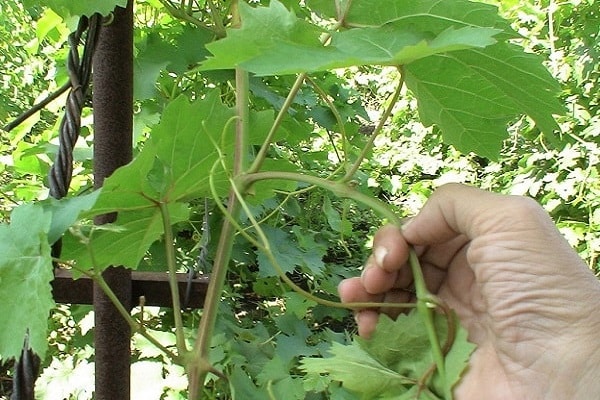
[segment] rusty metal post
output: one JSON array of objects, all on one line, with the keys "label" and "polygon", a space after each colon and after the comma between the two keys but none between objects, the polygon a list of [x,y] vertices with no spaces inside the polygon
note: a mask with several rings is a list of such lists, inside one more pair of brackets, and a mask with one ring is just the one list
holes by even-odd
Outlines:
[{"label": "rusty metal post", "polygon": [[[112,174],[115,169],[131,161],[132,155],[133,101],[133,11],[132,0],[128,1],[126,8],[116,8],[112,19],[101,29],[94,58],[93,71],[94,147],[94,185],[97,189],[102,186],[104,179]],[[95,314],[95,400],[125,400],[130,398],[130,329],[128,325],[99,287],[95,286],[93,299]],[[111,267],[102,274],[109,285],[128,310],[131,306],[131,271],[120,267]],[[112,214],[99,217],[94,221],[98,224],[113,222],[117,216]]]}]

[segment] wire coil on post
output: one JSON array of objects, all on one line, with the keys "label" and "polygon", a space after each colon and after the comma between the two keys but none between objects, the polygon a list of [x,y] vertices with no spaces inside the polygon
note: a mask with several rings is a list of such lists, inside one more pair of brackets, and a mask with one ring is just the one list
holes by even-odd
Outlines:
[{"label": "wire coil on post", "polygon": [[[70,50],[68,58],[68,71],[71,89],[66,102],[65,114],[60,124],[59,143],[59,150],[49,174],[50,195],[54,198],[59,199],[66,196],[72,177],[73,150],[79,136],[81,125],[81,115],[91,79],[92,60],[98,34],[101,24],[101,17],[98,13],[88,19],[85,15],[80,19],[77,31],[71,34],[68,39]],[[81,60],[78,47],[82,36],[86,29],[88,31]]]}]

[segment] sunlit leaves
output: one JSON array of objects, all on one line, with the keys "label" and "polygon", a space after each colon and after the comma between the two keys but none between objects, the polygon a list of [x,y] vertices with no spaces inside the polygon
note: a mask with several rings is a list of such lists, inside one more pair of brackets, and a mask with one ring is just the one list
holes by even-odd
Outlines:
[{"label": "sunlit leaves", "polygon": [[[227,182],[227,157],[232,155],[233,143],[234,111],[222,104],[217,92],[213,91],[204,98],[190,103],[183,95],[170,103],[163,112],[161,120],[152,130],[152,137],[144,146],[143,150],[132,163],[119,169],[105,181],[102,193],[95,208],[99,212],[105,212],[155,207],[155,202],[166,202],[171,203],[195,197],[212,197],[209,184],[211,175],[217,192],[225,194]],[[225,167],[219,162],[224,157]]]},{"label": "sunlit leaves", "polygon": [[357,1],[347,2],[350,6],[346,13],[345,24],[352,27],[381,26],[393,22],[414,30],[439,34],[451,27],[458,29],[462,27],[484,27],[498,29],[504,33],[500,36],[504,38],[508,36],[516,37],[509,23],[498,15],[497,8],[492,5],[464,0],[424,0],[400,2],[396,0],[379,0],[374,8],[371,0],[357,0]]},{"label": "sunlit leaves", "polygon": [[497,158],[503,141],[507,136],[506,125],[522,113],[528,113],[547,135],[551,136],[558,127],[551,114],[561,114],[564,110],[556,97],[559,86],[542,64],[537,56],[525,53],[517,46],[506,44],[498,44],[481,50],[467,50],[429,57],[405,66],[406,85],[414,92],[418,100],[421,120],[427,125],[438,124],[442,130],[445,141],[454,145],[463,152],[474,152],[490,158]]},{"label": "sunlit leaves", "polygon": [[54,305],[51,292],[50,282],[53,278],[51,256],[47,236],[51,223],[51,215],[40,206],[32,205],[24,205],[13,210],[10,225],[0,225],[0,306],[0,359],[6,360],[18,356],[24,344],[25,335],[29,335],[28,346],[43,357],[48,345],[46,338],[49,312]]},{"label": "sunlit leaves", "polygon": [[524,53],[522,48],[506,43],[516,35],[507,22],[498,16],[496,7],[460,0],[401,2],[386,0],[374,7],[371,1],[341,2],[337,13],[345,13],[344,25],[353,28],[330,33],[330,40],[323,40],[323,32],[299,18],[277,1],[272,1],[268,7],[251,7],[242,3],[240,9],[242,27],[228,30],[228,38],[207,45],[213,56],[202,65],[202,69],[220,69],[238,66],[260,75],[284,74],[317,71],[357,65],[403,65],[406,82],[418,100],[421,119],[427,125],[437,124],[443,132],[444,140],[466,153],[471,152],[493,159],[497,158],[502,144],[507,136],[507,124],[522,114],[528,114],[550,139],[558,128],[553,116],[564,111],[557,99],[558,86],[536,56]]},{"label": "sunlit leaves", "polygon": [[116,6],[125,7],[127,3],[127,0],[80,0],[76,1],[66,0],[45,0],[43,3],[52,8],[56,13],[60,15],[65,19],[76,16],[80,16],[84,15],[89,17],[96,13],[99,13],[103,15],[107,15],[114,10]]},{"label": "sunlit leaves", "polygon": [[412,21],[392,22],[383,26],[369,26],[332,33],[330,42],[326,46],[322,44],[322,30],[298,18],[277,1],[272,1],[269,7],[251,8],[243,3],[239,6],[242,22],[242,28],[229,30],[227,38],[207,46],[214,56],[203,64],[202,69],[220,69],[240,66],[259,75],[286,74],[370,64],[396,65],[408,63],[414,60],[438,53],[474,47],[484,47],[496,42],[494,38],[501,30],[488,27],[482,27],[466,24],[450,26],[436,34],[427,27],[421,31]]}]

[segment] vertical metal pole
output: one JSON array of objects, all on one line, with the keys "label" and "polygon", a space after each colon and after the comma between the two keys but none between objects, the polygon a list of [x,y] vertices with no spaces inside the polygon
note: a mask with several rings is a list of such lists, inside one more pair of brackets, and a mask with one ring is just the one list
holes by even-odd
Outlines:
[{"label": "vertical metal pole", "polygon": [[[114,170],[130,161],[132,157],[133,79],[133,11],[132,0],[129,1],[125,9],[116,7],[112,20],[101,29],[94,59],[93,70],[94,146],[94,187],[101,187],[105,178],[111,175]],[[130,328],[100,288],[94,286],[95,329],[95,400],[125,400],[130,398]],[[131,308],[131,271],[120,267],[110,267],[102,275],[127,309]],[[111,214],[98,217],[95,221],[98,224],[113,222],[117,215]]]}]

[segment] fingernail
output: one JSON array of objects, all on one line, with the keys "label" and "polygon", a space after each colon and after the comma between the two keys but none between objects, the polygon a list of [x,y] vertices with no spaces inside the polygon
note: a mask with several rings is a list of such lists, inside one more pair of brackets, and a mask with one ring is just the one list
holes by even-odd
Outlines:
[{"label": "fingernail", "polygon": [[384,247],[378,247],[374,249],[374,256],[376,263],[378,267],[383,268],[383,264],[386,257],[388,253],[388,249]]},{"label": "fingernail", "polygon": [[360,312],[356,312],[354,315],[354,319],[356,324],[359,325],[360,323],[360,314],[361,314]]},{"label": "fingernail", "polygon": [[361,272],[361,279],[363,279],[367,269],[367,265],[364,265]]}]

